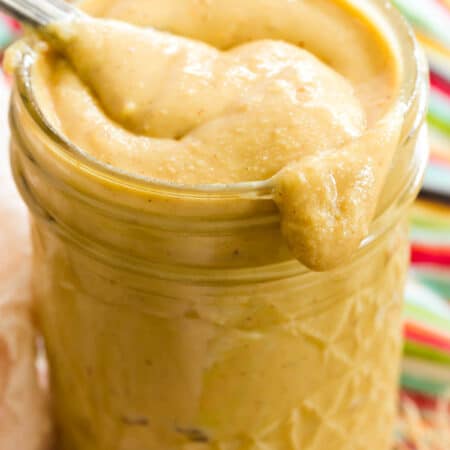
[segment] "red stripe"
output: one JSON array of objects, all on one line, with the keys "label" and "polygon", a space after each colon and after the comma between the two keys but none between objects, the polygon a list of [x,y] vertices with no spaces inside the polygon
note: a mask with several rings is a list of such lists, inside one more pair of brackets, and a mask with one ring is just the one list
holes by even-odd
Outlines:
[{"label": "red stripe", "polygon": [[430,79],[432,87],[437,89],[447,96],[450,96],[450,81],[435,72],[431,71],[430,74]]},{"label": "red stripe", "polygon": [[421,263],[431,263],[444,266],[450,266],[450,247],[439,247],[439,248],[423,246],[415,244],[413,244],[411,251],[411,259],[412,263],[420,264]]},{"label": "red stripe", "polygon": [[433,163],[439,166],[445,166],[445,170],[450,170],[450,157],[446,157],[440,154],[433,153],[433,146],[431,142],[432,149],[432,153],[430,157],[430,163]]},{"label": "red stripe", "polygon": [[[401,399],[406,400],[408,399],[413,401],[420,409],[425,410],[430,410],[435,411],[438,407],[439,402],[439,398],[425,395],[420,393],[418,393],[408,390],[403,389],[401,392]],[[450,411],[450,402],[448,406]]]},{"label": "red stripe", "polygon": [[21,26],[20,23],[9,16],[4,14],[0,12],[0,18],[5,21],[7,25],[13,29],[13,31],[18,32],[21,30]]},{"label": "red stripe", "polygon": [[443,350],[450,353],[450,339],[443,337],[417,326],[409,324],[405,324],[404,329],[405,337],[409,340],[411,340],[418,343],[422,343],[429,346]]}]

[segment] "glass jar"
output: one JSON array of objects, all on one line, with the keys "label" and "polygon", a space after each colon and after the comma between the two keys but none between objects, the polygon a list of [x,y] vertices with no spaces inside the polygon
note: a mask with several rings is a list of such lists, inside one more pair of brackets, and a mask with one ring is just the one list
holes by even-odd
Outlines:
[{"label": "glass jar", "polygon": [[408,259],[407,212],[420,187],[428,152],[423,124],[427,93],[426,63],[409,28],[389,6],[383,2],[367,1],[395,37],[405,74],[399,99],[407,105],[402,136],[370,233],[349,265],[322,274],[309,271],[292,258],[279,231],[279,216],[267,181],[228,186],[177,186],[125,174],[90,158],[53,129],[35,101],[30,74],[35,59],[32,49],[25,51],[16,74],[10,114],[12,164],[17,184],[31,212],[34,253],[34,287],[38,308],[38,319],[46,341],[61,450],[350,450],[388,450],[396,407],[397,380],[401,350],[401,320],[403,285]]}]

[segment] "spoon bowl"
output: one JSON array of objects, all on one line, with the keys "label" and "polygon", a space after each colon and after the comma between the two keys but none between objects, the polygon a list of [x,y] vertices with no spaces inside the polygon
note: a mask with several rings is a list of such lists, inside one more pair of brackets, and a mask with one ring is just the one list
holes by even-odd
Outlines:
[{"label": "spoon bowl", "polygon": [[0,9],[12,16],[21,22],[33,27],[44,27],[51,23],[69,20],[73,17],[83,15],[78,9],[62,0],[0,0]]}]

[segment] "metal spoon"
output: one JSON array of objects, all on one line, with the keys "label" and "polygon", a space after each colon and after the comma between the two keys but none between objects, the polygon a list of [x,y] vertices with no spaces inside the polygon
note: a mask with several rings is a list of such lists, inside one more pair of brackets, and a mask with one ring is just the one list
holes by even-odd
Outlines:
[{"label": "metal spoon", "polygon": [[22,22],[35,27],[45,26],[51,23],[56,22],[64,21],[83,14],[78,9],[62,0],[0,0],[0,9]]}]

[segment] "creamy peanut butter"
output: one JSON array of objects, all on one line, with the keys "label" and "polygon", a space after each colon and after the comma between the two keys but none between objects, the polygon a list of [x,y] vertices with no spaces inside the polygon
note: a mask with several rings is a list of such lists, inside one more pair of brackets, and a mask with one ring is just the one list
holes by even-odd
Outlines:
[{"label": "creamy peanut butter", "polygon": [[288,0],[250,1],[97,1],[83,1],[82,6],[91,14],[108,18],[100,20],[82,20],[53,27],[57,51],[48,48],[41,52],[35,72],[35,83],[40,103],[57,128],[84,151],[105,163],[130,173],[179,184],[224,184],[272,179],[276,202],[280,209],[282,230],[294,255],[308,267],[319,270],[328,269],[348,261],[368,231],[397,141],[401,123],[401,111],[394,109],[392,101],[399,88],[399,68],[392,47],[376,28],[346,2],[325,0],[292,2]]},{"label": "creamy peanut butter", "polygon": [[[407,142],[397,145],[403,114],[399,100],[412,95],[402,64],[412,64],[414,44],[400,44],[408,29],[379,1],[354,0],[359,9],[343,0],[94,0],[81,2],[84,9],[101,20],[88,19],[52,28],[52,43],[33,45],[35,52],[25,51],[11,110],[13,167],[17,182],[32,211],[33,273],[39,325],[43,331],[49,358],[59,446],[62,450],[389,450],[395,413],[401,338],[402,292],[408,257],[406,207],[416,194],[420,173],[417,162],[417,133],[410,133]],[[38,120],[35,100],[52,126],[90,158],[83,158]],[[423,120],[414,108],[425,93],[418,94],[406,116],[407,123]],[[381,201],[369,239],[355,252],[372,219],[379,196]],[[300,261],[315,269],[337,268],[323,272],[309,271],[293,258],[286,241]],[[104,165],[149,181],[113,174]],[[394,168],[380,196],[395,148]],[[268,180],[238,189],[232,183]],[[206,183],[224,185],[215,189],[197,188]],[[21,54],[10,52],[10,65]]]}]

